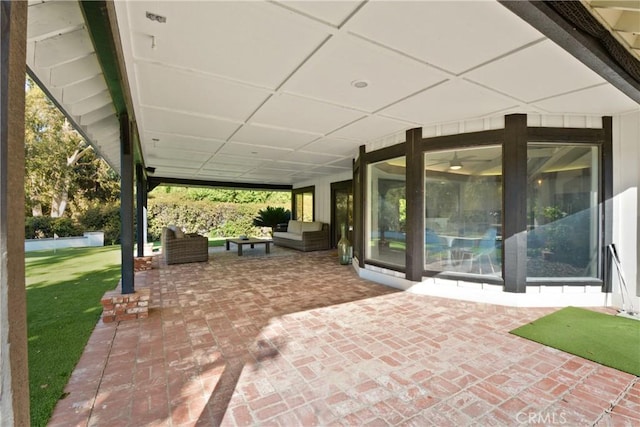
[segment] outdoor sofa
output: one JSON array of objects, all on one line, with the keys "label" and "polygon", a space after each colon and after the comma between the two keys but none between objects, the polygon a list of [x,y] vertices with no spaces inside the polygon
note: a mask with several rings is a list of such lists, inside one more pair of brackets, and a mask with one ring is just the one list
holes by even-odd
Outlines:
[{"label": "outdoor sofa", "polygon": [[320,222],[306,222],[291,220],[288,223],[279,225],[273,233],[273,241],[275,245],[296,249],[302,251],[313,251],[330,249],[330,229],[329,224]]},{"label": "outdoor sofa", "polygon": [[174,264],[196,262],[203,262],[208,261],[208,238],[195,234],[185,234],[178,228],[174,226],[169,226],[162,229],[161,242],[163,255],[167,264]]}]

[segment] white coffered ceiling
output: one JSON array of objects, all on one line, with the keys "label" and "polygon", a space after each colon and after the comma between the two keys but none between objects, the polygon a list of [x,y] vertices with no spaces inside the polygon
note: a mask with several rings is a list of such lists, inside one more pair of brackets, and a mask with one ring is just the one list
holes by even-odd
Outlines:
[{"label": "white coffered ceiling", "polygon": [[[156,167],[155,176],[188,179],[269,184],[294,184],[322,176],[349,171],[360,146],[417,127],[490,117],[516,112],[570,115],[613,115],[637,109],[639,105],[498,3],[484,1],[116,1],[115,7],[129,85],[146,166]],[[67,110],[78,117],[113,120],[98,73],[61,84],[47,80],[53,94],[64,91]],[[44,15],[34,24],[32,10],[45,7],[35,1],[29,9],[30,26],[41,30],[29,34],[36,72],[52,76],[71,61],[52,51],[38,56],[42,43],[55,41],[57,29],[46,27]],[[80,14],[69,12],[66,27],[85,35]],[[82,53],[86,43],[76,37],[67,44]],[[167,18],[164,23],[147,18],[147,12]],[[91,53],[74,60],[92,64]],[[105,142],[106,157],[115,149]],[[364,88],[355,88],[355,82],[367,82]],[[58,8],[74,9],[66,3]]]}]

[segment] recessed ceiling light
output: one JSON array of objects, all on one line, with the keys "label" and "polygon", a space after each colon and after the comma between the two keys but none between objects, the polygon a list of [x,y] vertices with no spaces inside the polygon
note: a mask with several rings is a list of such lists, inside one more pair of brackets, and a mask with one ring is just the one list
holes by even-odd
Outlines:
[{"label": "recessed ceiling light", "polygon": [[351,85],[356,88],[360,89],[368,87],[369,83],[368,81],[364,80],[355,80],[351,82]]}]

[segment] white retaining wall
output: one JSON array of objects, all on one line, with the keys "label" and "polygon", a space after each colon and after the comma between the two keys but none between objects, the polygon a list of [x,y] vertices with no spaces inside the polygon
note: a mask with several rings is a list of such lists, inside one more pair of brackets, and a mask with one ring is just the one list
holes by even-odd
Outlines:
[{"label": "white retaining wall", "polygon": [[100,231],[93,232],[85,232],[83,236],[55,238],[29,239],[25,240],[25,252],[41,250],[49,250],[76,247],[87,247],[104,246],[104,232]]}]

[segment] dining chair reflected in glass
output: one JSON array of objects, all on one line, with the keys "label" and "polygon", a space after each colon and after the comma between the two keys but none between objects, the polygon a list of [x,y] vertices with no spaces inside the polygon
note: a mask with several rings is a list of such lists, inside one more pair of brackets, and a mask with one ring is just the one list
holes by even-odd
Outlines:
[{"label": "dining chair reflected in glass", "polygon": [[450,259],[449,248],[445,239],[441,237],[433,230],[429,228],[425,228],[425,264],[435,261],[442,262],[445,255],[448,261]]},{"label": "dining chair reflected in glass", "polygon": [[[475,247],[463,249],[462,253],[461,264],[466,266],[466,272],[471,272],[475,264],[477,264],[479,273],[483,275],[483,264],[489,264],[492,273],[496,273],[493,259],[496,253],[496,249],[497,227],[489,227],[486,231]],[[484,259],[488,262],[483,262]]]}]

